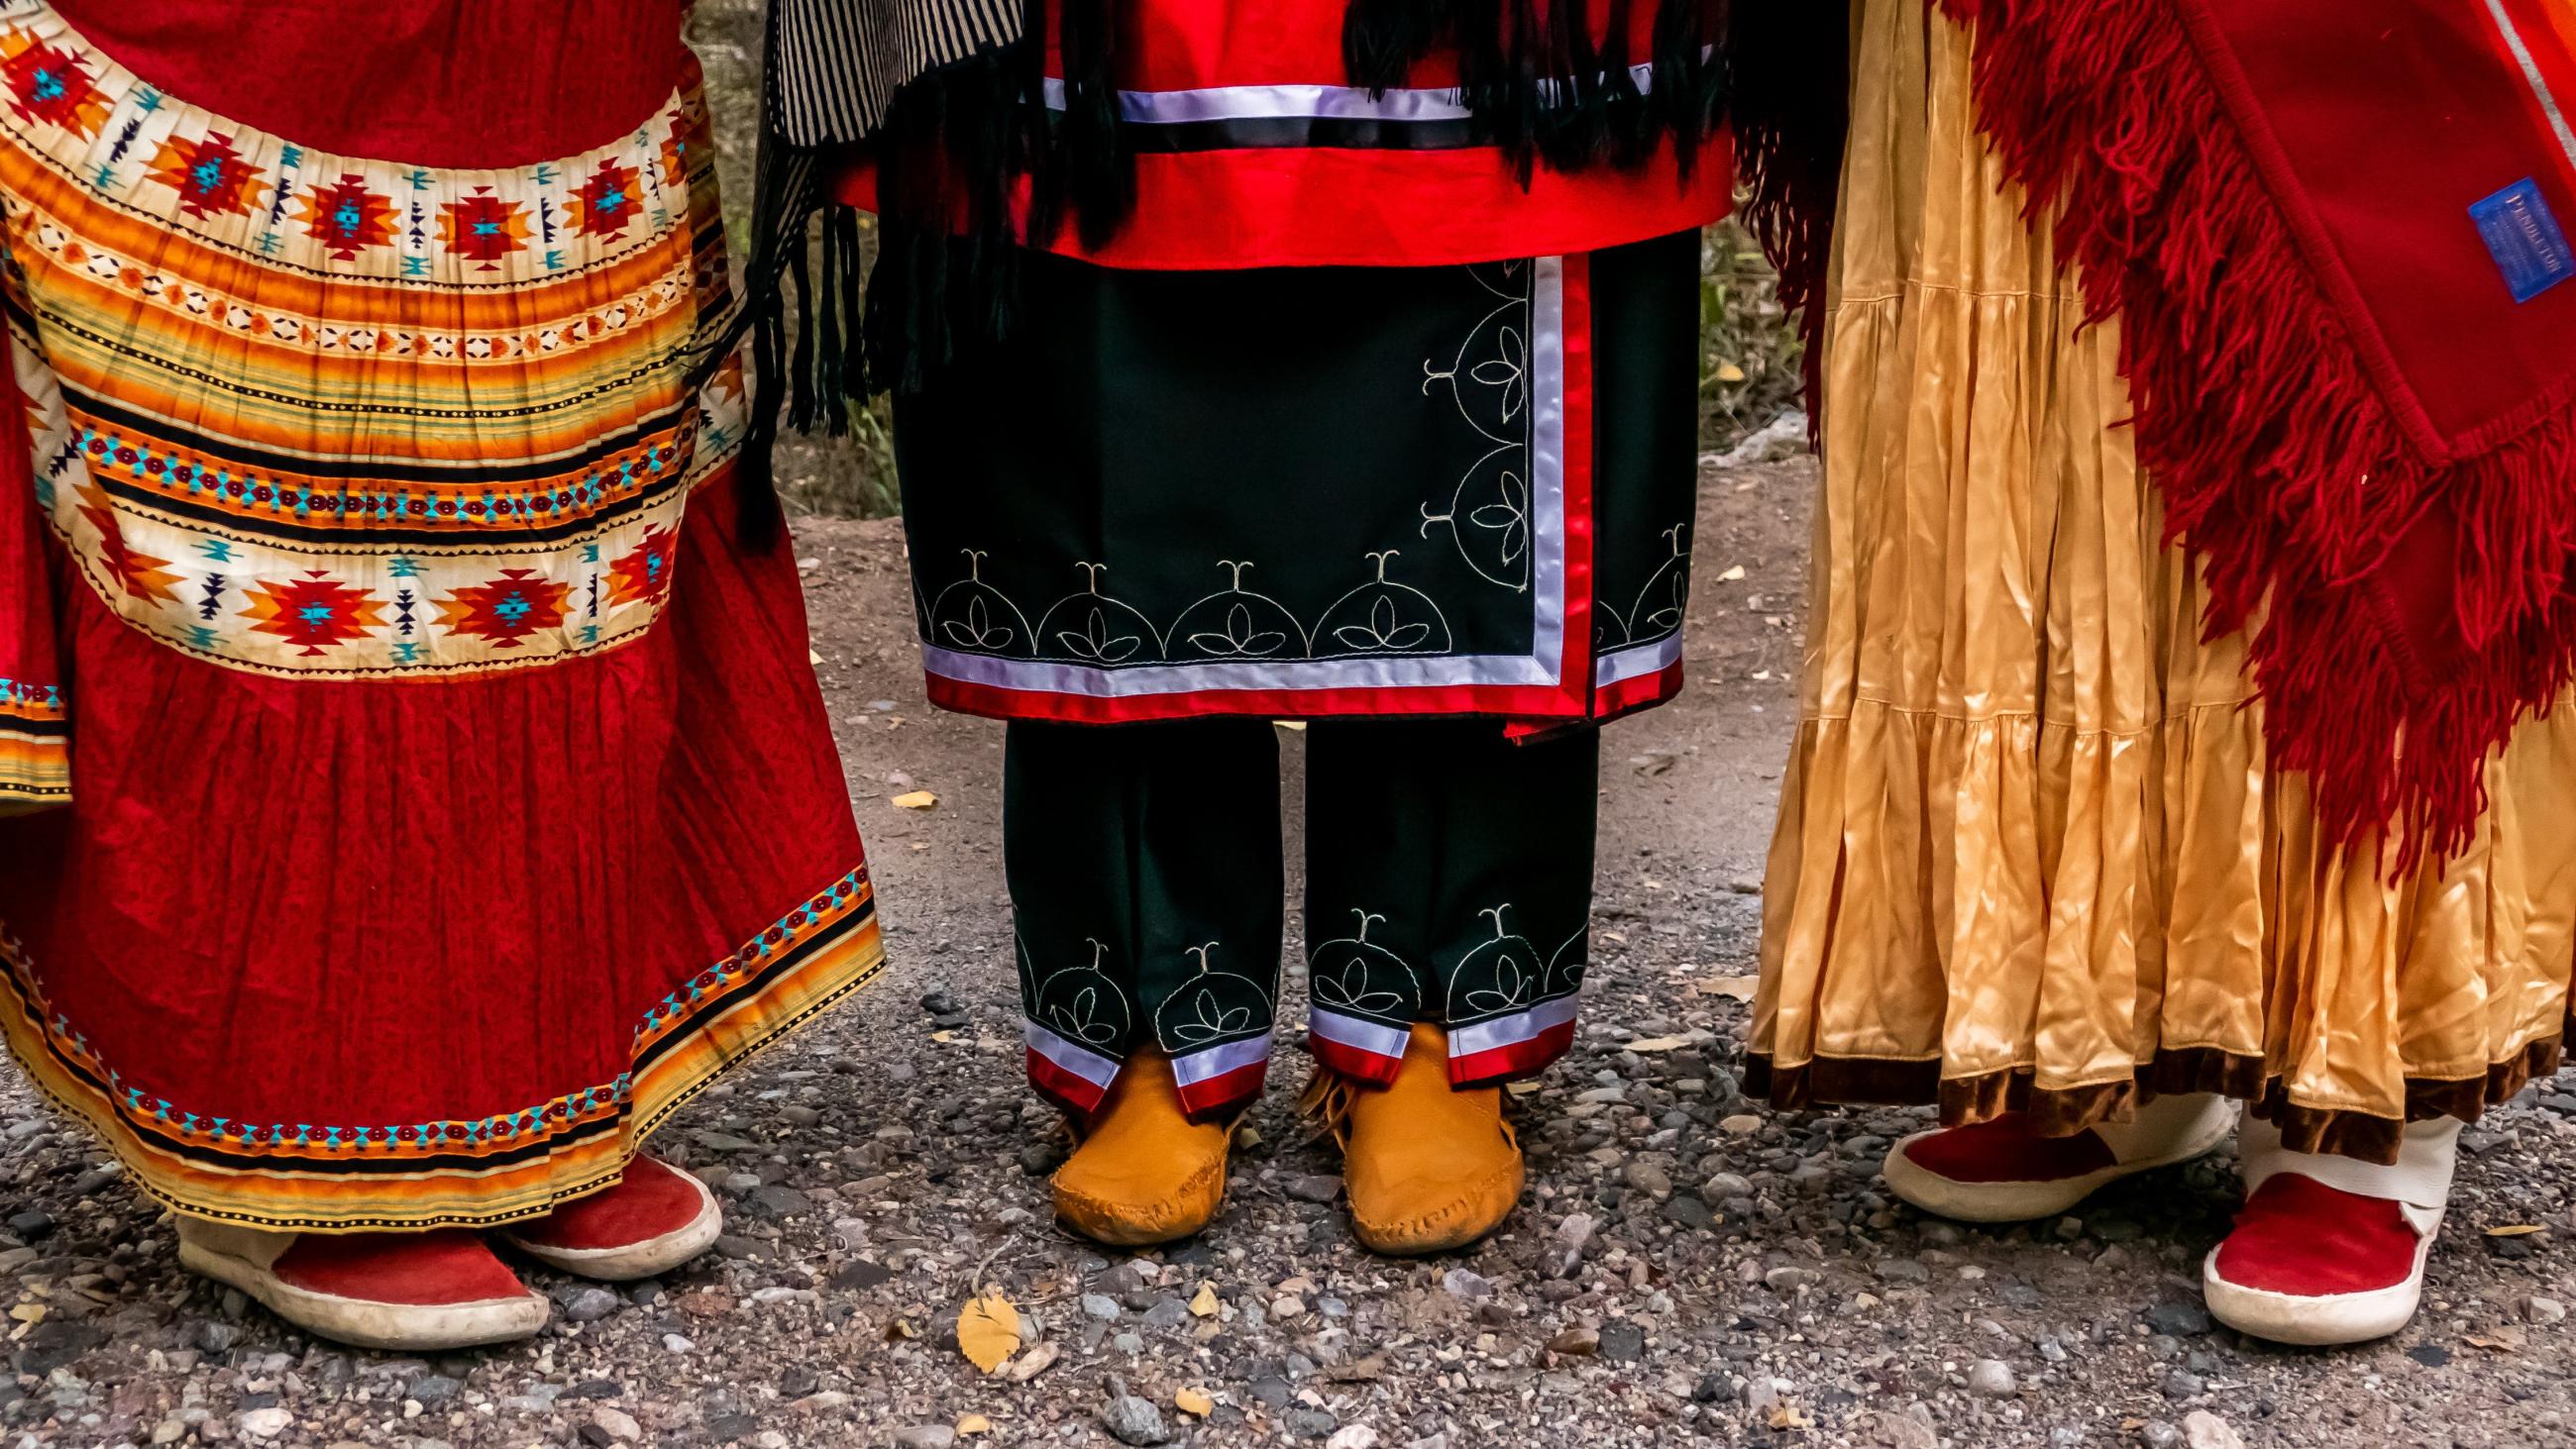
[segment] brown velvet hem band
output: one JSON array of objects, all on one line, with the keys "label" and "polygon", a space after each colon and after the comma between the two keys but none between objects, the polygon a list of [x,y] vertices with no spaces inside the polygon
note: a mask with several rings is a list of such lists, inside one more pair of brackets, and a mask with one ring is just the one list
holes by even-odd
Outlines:
[{"label": "brown velvet hem band", "polygon": [[2128,1116],[2142,1100],[2160,1095],[2211,1092],[2254,1103],[2256,1113],[2279,1126],[2290,1151],[2345,1156],[2385,1165],[2396,1161],[2404,1123],[2447,1116],[2474,1123],[2486,1108],[2508,1100],[2533,1080],[2559,1071],[2564,1041],[2576,1032],[2576,1013],[2561,1034],[2534,1041],[2481,1076],[2456,1080],[2408,1078],[2405,1122],[2356,1110],[2308,1107],[2290,1101],[2279,1076],[2268,1072],[2262,1059],[2204,1047],[2161,1051],[2128,1080],[2063,1089],[2036,1089],[2029,1069],[2007,1069],[1973,1077],[1944,1079],[1939,1060],[1820,1057],[1793,1067],[1778,1068],[1766,1054],[1747,1054],[1743,1090],[1779,1110],[1853,1104],[1912,1106],[1937,1104],[1942,1126],[1970,1125],[2010,1112],[2029,1113],[2042,1135],[2063,1136]]}]

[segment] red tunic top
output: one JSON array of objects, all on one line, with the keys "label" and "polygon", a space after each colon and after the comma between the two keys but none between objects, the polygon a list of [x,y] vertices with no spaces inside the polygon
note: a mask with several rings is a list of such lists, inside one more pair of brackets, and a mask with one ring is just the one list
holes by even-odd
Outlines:
[{"label": "red tunic top", "polygon": [[[1474,143],[1456,93],[1457,59],[1437,53],[1416,66],[1408,86],[1377,96],[1349,82],[1341,40],[1347,0],[1269,0],[1255,6],[1206,0],[1140,0],[1123,6],[1116,64],[1122,113],[1136,148],[1137,213],[1108,245],[1093,251],[1066,227],[1050,249],[1105,265],[1157,269],[1228,269],[1291,265],[1442,265],[1582,252],[1705,225],[1727,214],[1732,190],[1731,141],[1712,137],[1685,179],[1669,143],[1637,170],[1598,165],[1571,174],[1540,165],[1525,187],[1496,146]],[[842,177],[841,200],[874,209],[874,169],[861,160]],[[1653,5],[1640,4],[1628,54],[1649,56]],[[1596,35],[1609,7],[1593,0]]]}]

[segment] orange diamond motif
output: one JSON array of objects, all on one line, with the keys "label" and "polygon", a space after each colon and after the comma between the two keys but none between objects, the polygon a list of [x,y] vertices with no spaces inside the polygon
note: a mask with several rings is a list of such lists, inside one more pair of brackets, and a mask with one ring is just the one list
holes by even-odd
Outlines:
[{"label": "orange diamond motif", "polygon": [[134,551],[126,545],[119,518],[103,489],[93,482],[78,487],[78,513],[100,533],[100,558],[128,596],[162,602],[178,602],[173,586],[180,582],[182,576],[165,568],[170,561]]},{"label": "orange diamond motif", "polygon": [[179,193],[183,213],[200,220],[246,214],[256,198],[257,183],[264,173],[236,151],[231,137],[216,132],[199,139],[174,138],[160,144],[148,174]]},{"label": "orange diamond motif", "polygon": [[509,569],[488,583],[458,590],[439,602],[440,624],[455,633],[484,640],[501,649],[516,649],[538,632],[564,626],[571,585],[547,580],[531,569]]},{"label": "orange diamond motif", "polygon": [[636,548],[612,562],[609,574],[610,602],[620,606],[638,602],[657,604],[667,595],[671,581],[674,535],[668,528],[649,528]]},{"label": "orange diamond motif", "polygon": [[318,569],[289,580],[255,582],[247,591],[252,605],[243,615],[254,620],[253,630],[286,640],[307,657],[316,657],[384,626],[383,605],[364,590],[350,587]]},{"label": "orange diamond motif", "polygon": [[23,31],[13,29],[0,36],[0,87],[6,87],[9,109],[23,122],[51,124],[86,138],[95,137],[111,111],[105,96],[95,88],[84,61]]},{"label": "orange diamond motif", "polygon": [[396,214],[390,197],[369,189],[358,175],[345,175],[337,184],[312,186],[296,199],[295,218],[339,260],[350,261],[364,250],[389,244],[394,239]]}]

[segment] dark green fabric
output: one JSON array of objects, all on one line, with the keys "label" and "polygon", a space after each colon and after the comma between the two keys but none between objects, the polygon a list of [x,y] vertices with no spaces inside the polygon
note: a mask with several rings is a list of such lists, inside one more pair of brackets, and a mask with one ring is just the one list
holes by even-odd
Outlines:
[{"label": "dark green fabric", "polygon": [[[1271,1031],[1281,958],[1285,888],[1277,734],[1267,720],[1218,718],[1104,727],[1015,720],[1007,727],[1004,848],[1025,1008],[1033,1021],[1113,1059],[1151,1042],[1174,1056]],[[1586,956],[1597,800],[1597,732],[1586,727],[1532,743],[1511,743],[1497,720],[1316,720],[1307,731],[1308,930],[1322,994],[1337,1008],[1396,1026],[1416,1020],[1465,1024],[1574,991]]]},{"label": "dark green fabric", "polygon": [[1496,721],[1317,721],[1309,732],[1307,930],[1316,998],[1335,1010],[1399,1026],[1417,1020],[1463,1025],[1517,1011],[1578,989],[1588,948],[1596,821],[1598,731],[1585,727],[1535,742],[1513,743]]}]

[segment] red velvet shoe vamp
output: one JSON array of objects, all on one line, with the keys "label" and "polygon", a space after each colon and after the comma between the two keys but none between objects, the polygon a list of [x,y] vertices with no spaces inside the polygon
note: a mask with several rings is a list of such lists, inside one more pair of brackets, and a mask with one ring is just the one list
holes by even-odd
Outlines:
[{"label": "red velvet shoe vamp", "polygon": [[271,1268],[278,1279],[299,1289],[358,1301],[413,1306],[434,1306],[518,1298],[527,1290],[477,1234],[449,1228],[430,1232],[300,1236]]},{"label": "red velvet shoe vamp", "polygon": [[2420,1239],[2395,1202],[2340,1191],[2300,1174],[2284,1173],[2268,1178],[2239,1212],[2235,1228],[2217,1249],[2216,1270],[2222,1279],[2239,1286],[2299,1297],[2324,1297],[2385,1289],[2406,1281],[2413,1273]]},{"label": "red velvet shoe vamp", "polygon": [[2008,1113],[1986,1122],[1942,1131],[1908,1144],[1903,1150],[1913,1164],[1955,1182],[1977,1183],[2065,1181],[2115,1166],[2116,1157],[2096,1133],[2088,1130],[2068,1136],[2046,1137],[2033,1131],[2026,1113]]},{"label": "red velvet shoe vamp", "polygon": [[684,1229],[698,1217],[704,1202],[696,1185],[684,1175],[650,1157],[637,1156],[619,1184],[560,1207],[546,1217],[514,1228],[515,1235],[524,1242],[569,1251],[615,1249],[646,1242]]}]

